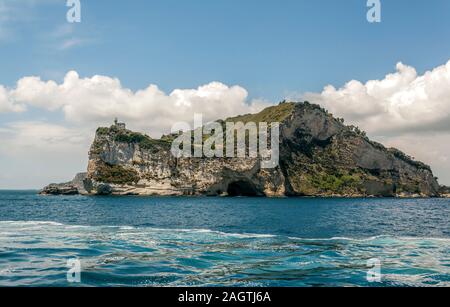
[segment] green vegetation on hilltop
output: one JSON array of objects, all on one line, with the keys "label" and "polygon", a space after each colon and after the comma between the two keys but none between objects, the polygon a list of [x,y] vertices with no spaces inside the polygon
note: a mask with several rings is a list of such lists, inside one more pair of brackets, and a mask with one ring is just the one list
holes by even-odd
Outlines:
[{"label": "green vegetation on hilltop", "polygon": [[106,127],[99,127],[96,132],[96,135],[100,136],[104,135],[108,135],[110,133],[111,129]]},{"label": "green vegetation on hilltop", "polygon": [[139,176],[137,172],[133,169],[129,169],[119,165],[113,165],[106,163],[102,163],[97,167],[97,171],[94,179],[99,182],[115,184],[133,184],[139,182]]},{"label": "green vegetation on hilltop", "polygon": [[115,142],[131,144],[140,145],[138,146],[142,149],[158,151],[162,148],[170,148],[171,141],[167,138],[157,140],[150,137],[144,134],[127,130],[121,130],[114,126],[109,128],[103,127],[97,129],[97,135],[101,137],[108,136],[112,137]]},{"label": "green vegetation on hilltop", "polygon": [[276,106],[269,107],[260,112],[256,114],[250,114],[229,118],[224,121],[229,122],[241,122],[245,123],[252,122],[256,123],[265,122],[269,123],[274,122],[281,122],[285,119],[290,115],[291,115],[295,107],[296,103],[290,102],[283,102]]},{"label": "green vegetation on hilltop", "polygon": [[121,131],[120,133],[115,135],[115,141],[118,142],[126,143],[131,144],[138,144],[140,148],[145,149],[157,149],[158,147],[170,145],[170,142],[160,139],[159,140],[153,139],[146,135],[139,133],[128,131]]}]

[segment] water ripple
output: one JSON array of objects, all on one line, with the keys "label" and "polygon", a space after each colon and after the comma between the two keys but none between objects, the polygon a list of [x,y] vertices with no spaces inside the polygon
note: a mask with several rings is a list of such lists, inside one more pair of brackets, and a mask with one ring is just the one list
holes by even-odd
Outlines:
[{"label": "water ripple", "polygon": [[29,286],[69,286],[66,280],[67,260],[74,257],[80,259],[82,264],[82,285],[87,286],[324,286],[374,286],[366,281],[367,259],[378,258],[382,261],[382,283],[378,286],[450,286],[450,238],[426,238],[379,236],[364,238],[337,237],[329,239],[300,238],[272,235],[228,233],[203,229],[163,229],[144,227],[110,226],[80,226],[49,222],[0,222],[0,286],[24,285]]}]

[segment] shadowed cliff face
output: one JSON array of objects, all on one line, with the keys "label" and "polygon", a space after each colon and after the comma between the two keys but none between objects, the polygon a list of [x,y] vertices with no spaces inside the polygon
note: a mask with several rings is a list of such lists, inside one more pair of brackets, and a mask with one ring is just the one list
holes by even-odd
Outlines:
[{"label": "shadowed cliff face", "polygon": [[357,127],[345,126],[342,119],[337,119],[320,107],[306,103],[285,103],[266,109],[259,113],[240,116],[225,120],[233,122],[280,122],[280,163],[276,169],[262,169],[258,159],[224,158],[174,158],[169,151],[173,137],[164,137],[159,140],[115,126],[98,129],[89,154],[88,172],[83,187],[92,194],[143,195],[213,195],[248,196],[329,196],[361,197],[372,196],[427,197],[438,196],[440,188],[428,165],[413,160],[403,153],[395,149],[387,149],[382,145],[371,141]]},{"label": "shadowed cliff face", "polygon": [[347,196],[439,196],[439,185],[429,166],[413,160],[403,153],[395,149],[386,149],[383,145],[371,141],[357,127],[345,126],[342,120],[336,119],[318,106],[306,104],[297,104],[293,113],[282,125],[281,160],[282,168],[288,183],[287,188],[288,194],[298,195]]}]

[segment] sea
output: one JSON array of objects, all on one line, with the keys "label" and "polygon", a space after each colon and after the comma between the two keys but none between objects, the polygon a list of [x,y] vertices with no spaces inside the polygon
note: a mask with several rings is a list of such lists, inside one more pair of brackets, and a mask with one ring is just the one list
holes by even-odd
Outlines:
[{"label": "sea", "polygon": [[450,199],[358,199],[282,198],[132,197],[39,196],[36,191],[0,191],[0,286],[53,287],[180,287],[230,286],[235,287],[383,287],[450,286]]}]

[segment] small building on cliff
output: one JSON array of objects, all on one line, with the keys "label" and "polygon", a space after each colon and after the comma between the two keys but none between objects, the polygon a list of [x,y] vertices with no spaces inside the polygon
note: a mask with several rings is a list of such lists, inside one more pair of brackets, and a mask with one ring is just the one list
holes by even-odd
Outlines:
[{"label": "small building on cliff", "polygon": [[126,130],[126,125],[125,123],[121,123],[117,121],[119,120],[116,118],[115,117],[114,124],[113,126],[120,130]]}]

